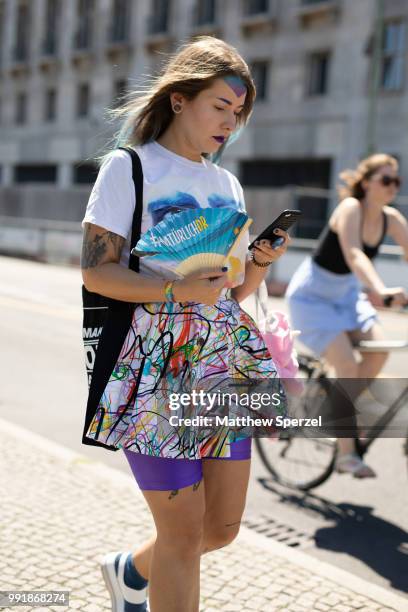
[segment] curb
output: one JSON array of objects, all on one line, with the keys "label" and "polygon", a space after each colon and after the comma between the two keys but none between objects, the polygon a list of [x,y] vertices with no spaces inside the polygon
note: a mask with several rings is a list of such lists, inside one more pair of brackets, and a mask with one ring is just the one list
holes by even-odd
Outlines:
[{"label": "curb", "polygon": [[[238,543],[254,545],[269,552],[322,577],[337,583],[360,595],[367,597],[387,607],[392,607],[398,612],[408,609],[408,600],[389,591],[382,587],[373,584],[346,571],[314,558],[302,552],[286,546],[269,538],[253,532],[242,525],[237,539]],[[144,501],[143,495],[139,489],[134,487],[134,479],[120,471],[88,458],[66,447],[56,443],[40,435],[0,418],[0,431],[22,440],[44,452],[55,457],[68,464],[81,464],[84,469],[92,471],[97,476],[132,488],[132,493]]]}]

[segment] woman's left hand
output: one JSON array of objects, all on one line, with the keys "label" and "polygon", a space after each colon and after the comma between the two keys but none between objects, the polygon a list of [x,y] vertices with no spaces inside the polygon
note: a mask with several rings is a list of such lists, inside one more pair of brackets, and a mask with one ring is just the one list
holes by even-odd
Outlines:
[{"label": "woman's left hand", "polygon": [[255,246],[252,251],[255,258],[256,262],[261,263],[274,262],[278,260],[286,251],[291,239],[288,233],[283,230],[277,228],[274,231],[277,237],[283,238],[283,243],[275,248],[272,247],[270,240],[263,240],[255,242]]}]

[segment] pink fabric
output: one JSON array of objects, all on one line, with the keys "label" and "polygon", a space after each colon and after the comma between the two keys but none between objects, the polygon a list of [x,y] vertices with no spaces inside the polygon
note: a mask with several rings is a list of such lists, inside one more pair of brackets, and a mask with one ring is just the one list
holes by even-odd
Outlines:
[{"label": "pink fabric", "polygon": [[296,357],[296,352],[294,348],[294,337],[295,333],[291,330],[287,316],[283,313],[275,310],[272,317],[268,321],[267,329],[262,334],[266,345],[276,365],[280,378],[282,378],[285,386],[288,392],[294,395],[300,395],[303,390],[303,384],[296,376],[299,368],[299,364]]}]

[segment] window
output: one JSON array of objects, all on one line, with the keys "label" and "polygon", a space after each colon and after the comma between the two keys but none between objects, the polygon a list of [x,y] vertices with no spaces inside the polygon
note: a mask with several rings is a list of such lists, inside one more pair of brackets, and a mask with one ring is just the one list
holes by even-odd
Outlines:
[{"label": "window", "polygon": [[47,0],[46,8],[45,29],[45,37],[43,45],[43,53],[46,55],[55,55],[57,51],[58,29],[58,24],[60,5],[59,0]]},{"label": "window", "polygon": [[90,97],[90,89],[88,84],[85,83],[78,86],[77,95],[77,117],[86,117],[89,111]]},{"label": "window", "polygon": [[267,99],[268,95],[268,83],[269,63],[266,61],[254,61],[251,65],[251,72],[255,83],[257,94],[256,101],[263,101]]},{"label": "window", "polygon": [[93,18],[94,0],[77,0],[77,21],[78,25],[75,36],[74,43],[75,49],[81,50],[90,48],[92,43],[92,28]]},{"label": "window", "polygon": [[151,14],[149,18],[149,32],[152,34],[168,32],[169,8],[170,0],[152,0],[151,4],[152,8]]},{"label": "window", "polygon": [[246,0],[244,6],[246,15],[249,16],[266,13],[269,11],[269,0]]},{"label": "window", "polygon": [[323,95],[327,93],[328,89],[329,70],[330,62],[330,54],[327,52],[312,53],[309,58],[308,69],[308,75],[307,94],[310,96]]},{"label": "window", "polygon": [[122,42],[127,41],[130,21],[130,5],[129,0],[114,0],[112,7],[112,25],[110,35],[110,42]]},{"label": "window", "polygon": [[296,185],[306,187],[312,187],[329,188],[330,184],[331,164],[329,159],[312,159],[260,159],[242,162],[240,175],[242,184],[247,187],[274,187],[279,188]]},{"label": "window", "polygon": [[28,41],[30,40],[29,33],[29,19],[30,17],[28,4],[24,3],[19,3],[17,10],[16,37],[16,45],[14,51],[14,60],[19,62],[27,60],[28,56]]},{"label": "window", "polygon": [[21,125],[26,123],[27,119],[27,95],[24,93],[18,93],[16,98],[15,115],[15,120],[16,124]]},{"label": "window", "polygon": [[113,99],[113,103],[116,107],[122,103],[121,97],[126,93],[127,89],[127,79],[117,79],[114,84]]},{"label": "window", "polygon": [[49,89],[45,92],[44,121],[54,121],[56,118],[56,102],[57,98],[55,89]]},{"label": "window", "polygon": [[95,182],[98,173],[98,169],[96,165],[83,163],[82,164],[74,165],[73,172],[73,180],[74,184],[91,184]]},{"label": "window", "polygon": [[[330,186],[331,166],[331,159],[312,159],[277,159],[245,161],[241,163],[240,176],[242,184],[246,187],[261,187],[282,188],[291,186],[308,187],[316,187],[328,190]],[[305,238],[317,238],[326,223],[329,203],[329,194],[315,196],[298,194],[292,207],[304,211],[302,219],[295,225],[291,231],[295,236]]]},{"label": "window", "polygon": [[400,90],[403,86],[405,65],[405,46],[406,24],[401,22],[392,22],[385,24],[383,35],[383,45],[381,75],[381,86],[383,90],[390,91]]},{"label": "window", "polygon": [[318,4],[323,2],[327,2],[327,0],[302,0],[302,2],[301,2],[303,6],[307,6],[315,4]]},{"label": "window", "polygon": [[29,183],[33,182],[42,183],[55,183],[57,178],[57,165],[46,164],[42,165],[17,165],[14,169],[14,183]]},{"label": "window", "polygon": [[214,24],[216,20],[216,11],[215,0],[196,0],[196,25],[201,25]]}]

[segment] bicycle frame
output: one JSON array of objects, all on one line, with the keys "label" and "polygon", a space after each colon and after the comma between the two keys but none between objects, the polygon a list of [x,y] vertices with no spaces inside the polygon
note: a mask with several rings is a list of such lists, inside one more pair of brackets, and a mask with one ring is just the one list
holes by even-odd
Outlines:
[{"label": "bicycle frame", "polygon": [[[364,435],[364,439],[356,439],[356,449],[359,455],[363,456],[368,450],[373,441],[378,438],[401,409],[408,401],[408,384],[406,387],[394,401],[384,414],[380,416]],[[299,355],[298,360],[307,369],[310,378],[316,377],[318,379],[328,379],[323,362],[319,359],[308,355]]]},{"label": "bicycle frame", "polygon": [[408,400],[408,384],[407,386],[393,403],[381,417],[371,426],[364,439],[356,439],[356,448],[361,457],[363,456],[376,438],[381,434],[403,406]]},{"label": "bicycle frame", "polygon": [[[361,458],[366,452],[375,439],[379,437],[406,402],[408,402],[408,384],[398,397],[387,410],[370,429],[365,438],[356,440],[356,449]],[[380,342],[372,341],[362,341],[355,346],[362,352],[370,352],[383,349],[393,352],[397,350],[407,350],[408,346],[408,340],[402,341],[391,341],[384,341]],[[408,306],[405,306],[398,312],[403,313],[407,312]],[[406,450],[408,454],[408,444]]]}]

